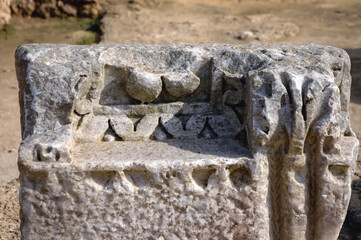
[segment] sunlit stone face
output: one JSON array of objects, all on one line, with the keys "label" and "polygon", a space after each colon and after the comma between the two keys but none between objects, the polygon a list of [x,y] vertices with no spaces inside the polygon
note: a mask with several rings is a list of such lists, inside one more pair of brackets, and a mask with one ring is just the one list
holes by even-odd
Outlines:
[{"label": "sunlit stone face", "polygon": [[321,239],[336,239],[344,219],[350,195],[350,183],[356,157],[358,143],[350,127],[347,109],[350,91],[349,58],[344,51],[336,48],[313,45],[220,45],[168,46],[124,45],[82,47],[61,45],[23,45],[16,51],[16,64],[22,112],[23,142],[19,151],[22,233],[25,239],[53,238],[58,239]]}]

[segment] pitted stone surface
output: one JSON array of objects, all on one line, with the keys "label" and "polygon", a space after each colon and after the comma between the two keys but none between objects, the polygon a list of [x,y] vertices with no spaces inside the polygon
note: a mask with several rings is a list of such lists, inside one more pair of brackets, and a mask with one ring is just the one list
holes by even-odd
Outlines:
[{"label": "pitted stone surface", "polygon": [[190,46],[104,45],[94,46],[40,45],[33,44],[20,46],[16,53],[17,76],[19,81],[23,139],[19,152],[21,214],[23,239],[171,239],[336,239],[345,216],[351,192],[350,185],[359,143],[350,127],[348,112],[351,79],[349,58],[343,50],[331,47],[312,45],[206,45]]}]

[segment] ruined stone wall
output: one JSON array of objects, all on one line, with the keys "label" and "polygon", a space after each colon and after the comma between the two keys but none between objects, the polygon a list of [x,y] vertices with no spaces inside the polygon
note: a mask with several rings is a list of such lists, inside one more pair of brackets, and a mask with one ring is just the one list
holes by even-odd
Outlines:
[{"label": "ruined stone wall", "polygon": [[11,15],[24,16],[22,17],[35,16],[46,18],[53,17],[62,17],[66,16],[77,17],[99,18],[104,12],[103,7],[98,0],[86,0],[82,1],[66,0],[53,0],[49,1],[41,0],[0,0],[0,26],[10,23]]},{"label": "ruined stone wall", "polygon": [[103,10],[98,0],[83,0],[79,1],[71,0],[52,0],[48,1],[44,0],[11,0],[10,6],[12,14],[20,16],[38,16],[46,18],[50,17],[73,16],[84,17],[97,18],[101,15]]}]

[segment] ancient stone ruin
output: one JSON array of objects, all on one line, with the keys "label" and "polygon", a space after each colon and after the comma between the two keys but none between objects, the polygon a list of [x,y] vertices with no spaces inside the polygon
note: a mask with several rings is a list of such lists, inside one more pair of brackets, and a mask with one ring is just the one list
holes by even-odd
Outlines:
[{"label": "ancient stone ruin", "polygon": [[10,23],[11,15],[22,16],[22,17],[29,16],[35,16],[44,18],[55,17],[61,17],[63,18],[67,16],[74,17],[86,17],[95,19],[99,17],[104,14],[104,10],[102,5],[99,0],[0,0],[0,26]]},{"label": "ancient stone ruin", "polygon": [[350,185],[357,153],[358,143],[350,127],[348,112],[350,92],[350,60],[344,51],[336,48],[314,45],[210,45],[188,46],[105,45],[93,46],[41,45],[33,44],[20,46],[16,53],[17,76],[19,81],[23,140],[19,151],[21,219],[22,239],[282,239],[336,239],[344,219],[351,193]]}]

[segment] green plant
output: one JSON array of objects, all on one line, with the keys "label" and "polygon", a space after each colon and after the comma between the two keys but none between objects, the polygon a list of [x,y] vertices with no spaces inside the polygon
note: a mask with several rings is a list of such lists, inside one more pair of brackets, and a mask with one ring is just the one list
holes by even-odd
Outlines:
[{"label": "green plant", "polygon": [[94,19],[90,21],[87,29],[85,30],[89,31],[99,34],[100,34],[101,31],[100,26],[100,19]]},{"label": "green plant", "polygon": [[96,37],[97,36],[94,35],[90,36],[84,37],[77,41],[76,43],[79,45],[88,45],[92,44],[96,42]]},{"label": "green plant", "polygon": [[63,13],[61,13],[60,18],[60,19],[65,20],[63,19],[67,19],[67,15]]},{"label": "green plant", "polygon": [[4,25],[1,29],[0,36],[3,38],[8,39],[8,37],[15,35],[16,31],[15,27],[13,25],[8,24]]},{"label": "green plant", "polygon": [[92,32],[96,33],[100,33],[100,20],[98,19],[83,19],[77,22],[77,23],[79,30],[83,30]]},{"label": "green plant", "polygon": [[84,18],[80,19],[70,18],[66,16],[63,18],[61,23],[56,25],[55,28],[68,31],[80,31],[78,30],[93,32],[99,34],[100,32],[100,20],[98,19],[92,19]]}]

